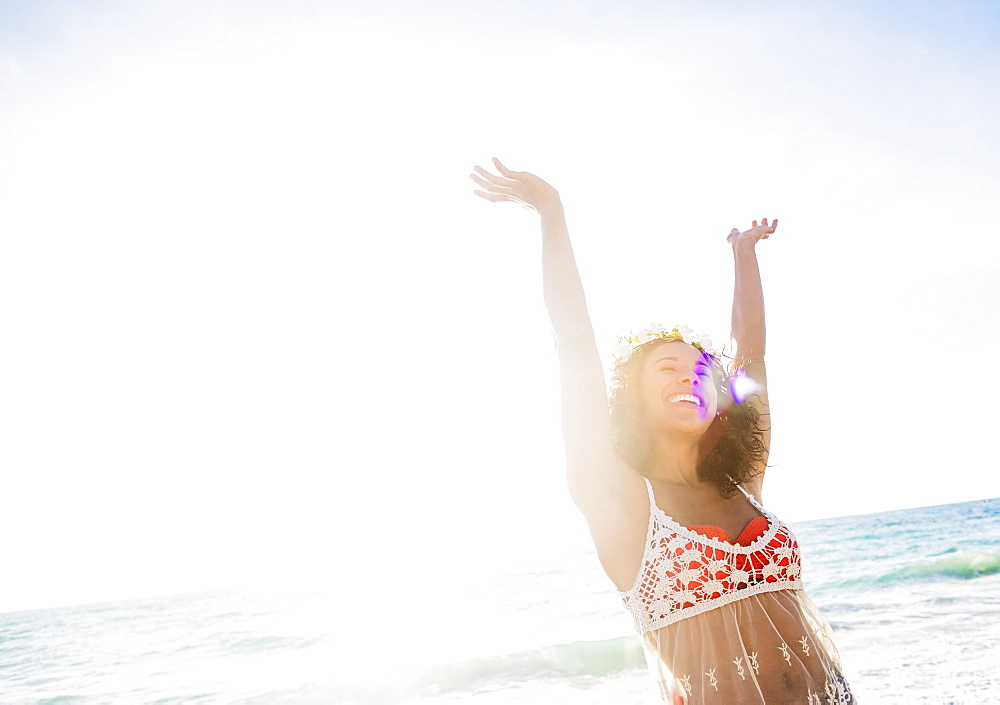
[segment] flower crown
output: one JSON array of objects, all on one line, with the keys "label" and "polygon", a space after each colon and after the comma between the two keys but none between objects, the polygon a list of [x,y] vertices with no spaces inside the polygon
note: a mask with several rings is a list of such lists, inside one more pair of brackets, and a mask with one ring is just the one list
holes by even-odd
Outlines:
[{"label": "flower crown", "polygon": [[644,330],[619,338],[619,344],[615,352],[615,364],[624,364],[638,347],[656,340],[681,341],[691,345],[702,352],[716,357],[715,353],[712,349],[712,341],[707,336],[700,334],[695,334],[691,328],[685,325],[680,325],[668,330],[665,326],[654,324]]}]

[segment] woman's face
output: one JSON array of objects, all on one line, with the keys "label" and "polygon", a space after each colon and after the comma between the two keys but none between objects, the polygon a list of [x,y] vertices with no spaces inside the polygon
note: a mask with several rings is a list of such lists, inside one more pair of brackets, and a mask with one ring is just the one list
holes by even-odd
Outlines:
[{"label": "woman's face", "polygon": [[669,341],[661,344],[654,348],[646,358],[643,369],[642,400],[646,417],[653,428],[665,427],[669,429],[684,432],[704,432],[714,419],[718,408],[718,391],[714,382],[710,358],[692,345],[679,341]]}]

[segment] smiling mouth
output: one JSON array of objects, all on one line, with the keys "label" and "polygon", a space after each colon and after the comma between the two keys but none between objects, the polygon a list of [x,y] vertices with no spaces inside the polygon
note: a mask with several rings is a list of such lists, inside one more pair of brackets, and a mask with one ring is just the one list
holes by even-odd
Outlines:
[{"label": "smiling mouth", "polygon": [[666,400],[670,403],[689,403],[699,407],[703,406],[700,398],[691,394],[678,394],[671,396]]}]

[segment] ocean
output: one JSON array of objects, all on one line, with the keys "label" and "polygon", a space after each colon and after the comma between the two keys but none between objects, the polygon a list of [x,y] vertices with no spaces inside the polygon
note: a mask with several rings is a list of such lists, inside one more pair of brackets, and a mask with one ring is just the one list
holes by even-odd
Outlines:
[{"label": "ocean", "polygon": [[[420,587],[416,579],[397,580],[395,595],[367,602],[364,589],[212,592],[0,614],[0,702],[4,705],[208,705],[439,704],[455,702],[588,705],[654,702],[639,643],[611,585],[602,574],[593,551],[578,551],[506,566],[502,574],[477,575],[461,585]],[[805,586],[833,626],[846,674],[860,703],[1000,704],[1000,498],[791,524],[803,548]]]}]

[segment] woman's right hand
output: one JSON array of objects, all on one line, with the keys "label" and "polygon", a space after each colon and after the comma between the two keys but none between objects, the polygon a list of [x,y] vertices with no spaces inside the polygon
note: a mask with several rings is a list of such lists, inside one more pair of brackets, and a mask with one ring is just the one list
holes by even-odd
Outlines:
[{"label": "woman's right hand", "polygon": [[469,175],[471,179],[483,189],[473,191],[478,196],[492,202],[511,201],[544,215],[549,210],[562,208],[558,192],[544,180],[530,173],[508,170],[498,159],[493,158],[493,162],[500,175],[495,175],[479,166],[475,166],[476,174]]},{"label": "woman's right hand", "polygon": [[755,243],[763,239],[767,239],[769,235],[774,233],[778,224],[778,220],[774,219],[770,225],[767,218],[763,218],[759,226],[757,220],[752,220],[752,227],[742,232],[737,228],[733,228],[727,237],[727,242],[734,245],[741,241],[747,241]]}]

